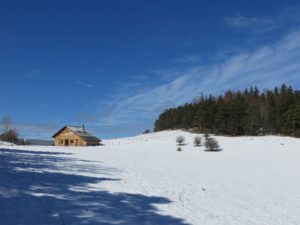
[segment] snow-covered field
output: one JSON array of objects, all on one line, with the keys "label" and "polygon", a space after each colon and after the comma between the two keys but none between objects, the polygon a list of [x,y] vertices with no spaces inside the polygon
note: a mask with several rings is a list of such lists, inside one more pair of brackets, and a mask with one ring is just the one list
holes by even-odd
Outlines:
[{"label": "snow-covered field", "polygon": [[[214,225],[300,225],[300,139],[274,136],[256,137],[216,137],[223,151],[211,152],[204,151],[204,147],[193,147],[194,134],[178,131],[166,131],[122,139],[104,140],[105,145],[96,147],[49,147],[27,146],[0,146],[0,225],[36,225],[63,224],[67,225],[84,224],[116,224],[120,225],[157,224],[179,225],[183,224]],[[186,139],[186,144],[179,153],[175,141],[178,135],[183,135]]]}]

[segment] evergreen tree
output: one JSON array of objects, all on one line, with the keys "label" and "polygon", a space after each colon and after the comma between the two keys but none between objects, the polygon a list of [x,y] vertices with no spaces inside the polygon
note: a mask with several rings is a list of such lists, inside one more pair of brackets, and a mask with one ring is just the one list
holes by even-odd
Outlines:
[{"label": "evergreen tree", "polygon": [[273,134],[282,134],[287,135],[300,136],[300,91],[294,91],[291,86],[283,85],[280,88],[276,87],[272,90],[265,90],[262,92],[256,87],[251,87],[246,89],[242,92],[238,91],[236,92],[229,90],[222,95],[217,97],[210,95],[205,97],[202,93],[200,97],[194,99],[192,103],[188,103],[178,107],[165,110],[155,122],[155,131],[166,130],[166,129],[191,128],[197,127],[200,132],[205,133],[215,133],[229,135],[244,135]]}]

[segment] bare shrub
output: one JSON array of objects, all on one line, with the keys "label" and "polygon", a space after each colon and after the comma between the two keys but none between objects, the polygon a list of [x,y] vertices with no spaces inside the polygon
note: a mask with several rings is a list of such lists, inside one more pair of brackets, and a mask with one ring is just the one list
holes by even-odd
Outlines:
[{"label": "bare shrub", "polygon": [[210,136],[208,133],[206,133],[202,136],[204,136],[205,140],[208,140]]},{"label": "bare shrub", "polygon": [[176,139],[177,144],[179,145],[183,145],[183,144],[185,140],[186,139],[182,136],[178,136]]},{"label": "bare shrub", "polygon": [[198,136],[194,137],[194,145],[196,146],[200,146],[201,144],[202,138]]},{"label": "bare shrub", "polygon": [[141,134],[148,134],[152,132],[148,129],[146,130]]},{"label": "bare shrub", "polygon": [[6,142],[15,143],[18,141],[18,135],[16,130],[14,129],[10,129],[6,131],[1,134],[0,137],[1,140]]},{"label": "bare shrub", "polygon": [[219,150],[219,146],[218,142],[214,139],[212,138],[210,138],[206,140],[204,144],[206,148],[207,151],[217,151]]}]

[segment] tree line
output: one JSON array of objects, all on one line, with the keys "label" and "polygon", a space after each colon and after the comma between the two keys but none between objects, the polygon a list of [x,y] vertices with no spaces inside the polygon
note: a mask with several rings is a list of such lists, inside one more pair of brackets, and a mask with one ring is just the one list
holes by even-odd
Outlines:
[{"label": "tree line", "polygon": [[256,86],[247,88],[243,91],[234,91],[228,90],[223,95],[217,96],[210,95],[206,96],[202,94],[191,102],[175,108],[171,108],[164,111],[155,122],[154,131],[158,131],[170,129],[192,129],[203,132],[227,135],[253,135],[276,134],[295,136],[300,136],[300,90],[295,90],[290,86],[284,84],[280,87],[276,87],[272,90],[259,90]]}]

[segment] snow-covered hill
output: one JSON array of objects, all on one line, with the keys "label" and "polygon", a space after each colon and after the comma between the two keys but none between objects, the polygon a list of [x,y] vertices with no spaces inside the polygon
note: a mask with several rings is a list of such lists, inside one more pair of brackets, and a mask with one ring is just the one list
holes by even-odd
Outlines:
[{"label": "snow-covered hill", "polygon": [[[206,152],[203,147],[193,147],[194,134],[178,131],[161,132],[120,139],[104,140],[104,146],[92,147],[49,147],[27,146],[5,146],[0,148],[0,220],[2,225],[81,224],[146,224],[247,225],[293,225],[300,224],[300,139],[274,136],[254,137],[215,137],[223,150],[218,152]],[[178,153],[175,138],[182,134],[186,139],[186,144]]]}]

